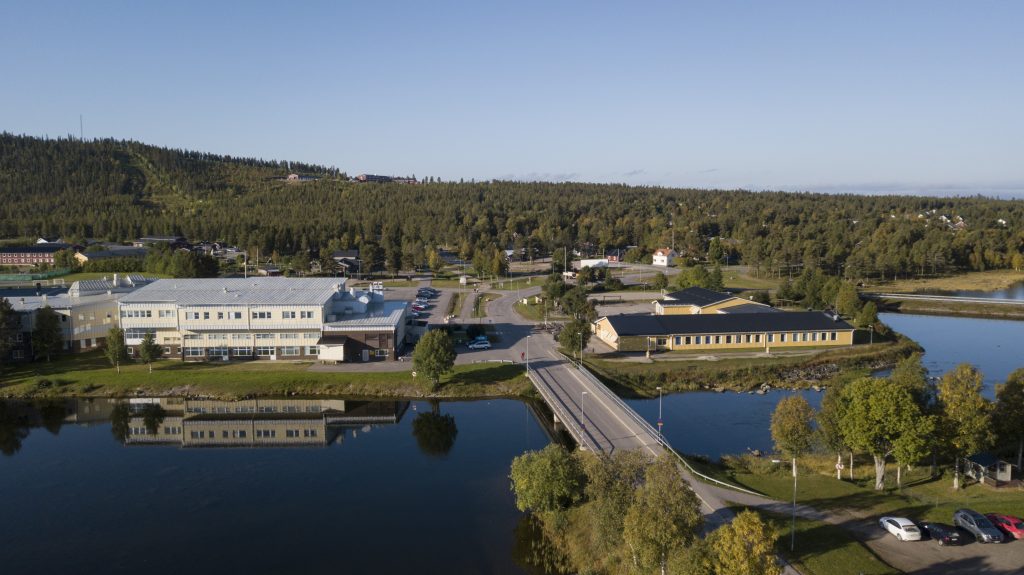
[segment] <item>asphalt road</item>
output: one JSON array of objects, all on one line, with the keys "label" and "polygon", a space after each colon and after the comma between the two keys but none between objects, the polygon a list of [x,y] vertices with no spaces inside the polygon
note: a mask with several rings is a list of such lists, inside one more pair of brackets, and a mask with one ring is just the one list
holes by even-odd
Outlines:
[{"label": "asphalt road", "polygon": [[[660,452],[658,447],[643,439],[644,435],[636,424],[610,407],[600,391],[590,386],[568,362],[559,359],[555,344],[549,334],[533,331],[533,323],[520,317],[513,309],[516,292],[509,292],[505,296],[489,303],[486,321],[492,324],[500,338],[491,350],[459,350],[459,363],[500,360],[522,361],[529,348],[531,366],[541,377],[559,381],[558,399],[564,411],[577,414],[582,402],[583,413],[582,422],[595,443],[615,449],[640,448],[656,455]],[[866,545],[881,559],[896,569],[918,575],[978,574],[995,575],[1024,575],[1024,541],[1013,541],[997,545],[983,545],[966,538],[971,543],[958,547],[940,547],[932,541],[900,542],[877,525],[877,517],[841,511],[822,511],[798,504],[797,512],[800,516],[840,526]],[[732,520],[730,508],[737,505],[761,508],[786,515],[792,510],[789,503],[746,494],[703,482],[682,470],[684,477],[701,501],[708,531]],[[519,291],[519,298],[539,293],[539,286]],[[639,300],[652,298],[650,293],[624,292]],[[441,303],[451,290],[443,290],[436,307],[444,313]],[[796,575],[797,571],[787,568],[787,575]]]}]

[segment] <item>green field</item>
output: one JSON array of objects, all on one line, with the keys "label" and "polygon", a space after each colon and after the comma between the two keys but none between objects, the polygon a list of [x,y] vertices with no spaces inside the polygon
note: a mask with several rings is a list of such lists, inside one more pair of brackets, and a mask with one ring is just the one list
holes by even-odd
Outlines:
[{"label": "green field", "polygon": [[527,395],[531,387],[520,366],[508,364],[488,364],[457,366],[452,373],[444,377],[440,389],[432,394],[427,393],[428,382],[412,376],[412,363],[408,364],[409,370],[394,372],[309,372],[312,362],[256,361],[221,363],[195,363],[169,359],[157,361],[151,374],[145,365],[134,363],[123,366],[119,375],[99,351],[59,358],[50,363],[38,362],[18,366],[4,372],[0,394],[15,397],[101,396],[194,394],[225,398],[295,394],[306,395],[319,394],[406,397],[501,397]]},{"label": "green field", "polygon": [[781,279],[765,277],[764,272],[756,278],[751,272],[747,266],[728,266],[722,268],[724,284],[726,288],[730,289],[751,290],[774,290],[778,288],[782,281]]},{"label": "green field", "polygon": [[981,272],[969,272],[961,274],[922,279],[905,279],[892,282],[884,282],[864,287],[869,291],[902,292],[941,291],[971,290],[980,291],[990,291],[1002,289],[1017,283],[1024,282],[1024,272],[1011,270],[990,270]]},{"label": "green field", "polygon": [[515,278],[511,280],[495,280],[491,282],[491,289],[498,290],[514,290],[542,286],[545,278],[541,276],[535,276],[533,277]]},{"label": "green field", "polygon": [[[835,463],[835,456],[809,456],[801,460],[801,474],[798,478],[797,501],[819,509],[849,509],[861,514],[873,516],[902,515],[918,520],[950,522],[952,514],[957,508],[970,507],[983,513],[998,512],[1019,516],[1024,515],[1024,498],[1018,489],[997,489],[973,483],[957,491],[952,490],[951,469],[940,469],[940,475],[932,479],[928,465],[915,467],[912,471],[903,470],[903,489],[897,489],[895,483],[896,466],[889,464],[887,471],[887,489],[879,492],[873,489],[874,471],[870,458],[855,458],[853,482],[848,479],[848,466],[844,473],[844,480],[836,480],[832,467]],[[738,484],[762,493],[774,499],[787,500],[792,499],[792,480],[788,466],[772,464],[763,458],[756,462],[749,456],[744,456],[739,464],[737,459],[727,458],[724,476]]]},{"label": "green field", "polygon": [[[797,518],[794,551],[790,552],[790,517],[754,509],[762,518],[775,526],[779,535],[775,546],[781,555],[804,575],[894,575],[901,572],[889,566],[881,560],[869,549],[840,527],[821,522]],[[738,512],[742,508],[733,508]]]}]

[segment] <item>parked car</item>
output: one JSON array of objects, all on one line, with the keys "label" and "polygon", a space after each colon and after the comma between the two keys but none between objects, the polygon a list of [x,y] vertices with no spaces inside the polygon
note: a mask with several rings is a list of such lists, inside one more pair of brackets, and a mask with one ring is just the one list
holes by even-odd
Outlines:
[{"label": "parked car", "polygon": [[921,532],[916,525],[909,518],[895,517],[882,517],[879,521],[880,526],[893,535],[899,540],[904,541],[916,541],[921,539]]},{"label": "parked car", "polygon": [[1018,517],[999,514],[986,514],[985,517],[991,521],[995,527],[999,529],[1007,535],[1016,539],[1021,539],[1024,535],[1024,520]]},{"label": "parked car", "polygon": [[413,311],[422,312],[426,310],[426,306],[416,305],[415,304],[411,307]]},{"label": "parked car", "polygon": [[468,344],[468,349],[479,350],[483,350],[490,349],[491,345],[489,341],[485,340],[474,340]]},{"label": "parked car", "polygon": [[961,545],[963,541],[959,533],[955,527],[946,524],[929,522],[924,522],[919,525],[921,531],[937,542],[940,546],[949,545]]},{"label": "parked car", "polygon": [[999,543],[1003,541],[1003,533],[997,528],[984,516],[970,509],[960,509],[953,513],[953,524],[971,533],[979,543]]}]

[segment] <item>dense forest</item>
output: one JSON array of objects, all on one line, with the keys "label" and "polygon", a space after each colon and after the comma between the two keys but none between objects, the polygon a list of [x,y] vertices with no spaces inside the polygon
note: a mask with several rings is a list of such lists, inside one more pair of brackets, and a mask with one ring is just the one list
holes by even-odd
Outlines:
[{"label": "dense forest", "polygon": [[[216,240],[282,254],[329,249],[362,248],[370,260],[425,264],[434,247],[447,247],[469,259],[474,253],[513,248],[541,256],[567,245],[588,254],[635,245],[634,255],[671,244],[690,260],[742,261],[763,273],[782,273],[805,267],[852,278],[928,275],[955,271],[1024,267],[1024,202],[975,197],[953,198],[840,195],[635,187],[615,184],[427,181],[417,184],[355,182],[336,169],[307,164],[257,160],[162,148],[130,141],[33,138],[0,133],[0,238],[58,236],[73,240],[127,241],[146,234],[181,234],[193,241]],[[300,182],[281,181],[290,172],[317,178]]]}]

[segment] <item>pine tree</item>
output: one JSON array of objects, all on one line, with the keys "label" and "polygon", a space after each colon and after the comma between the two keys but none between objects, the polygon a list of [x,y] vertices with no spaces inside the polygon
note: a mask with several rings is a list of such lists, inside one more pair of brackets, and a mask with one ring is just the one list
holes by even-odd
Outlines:
[{"label": "pine tree", "polygon": [[32,341],[33,351],[36,359],[45,357],[48,363],[52,356],[58,355],[63,350],[63,331],[61,325],[60,315],[47,305],[37,311],[35,315],[35,325],[32,335]]},{"label": "pine tree", "polygon": [[152,373],[152,362],[161,357],[164,349],[155,341],[155,332],[147,331],[139,347],[139,356],[142,361],[149,366],[149,372]]}]

